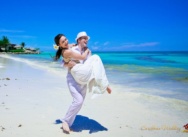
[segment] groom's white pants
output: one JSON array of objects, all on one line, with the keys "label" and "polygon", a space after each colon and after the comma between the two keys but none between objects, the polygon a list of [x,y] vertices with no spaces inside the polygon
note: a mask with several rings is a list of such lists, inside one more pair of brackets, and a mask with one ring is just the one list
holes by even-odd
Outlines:
[{"label": "groom's white pants", "polygon": [[87,85],[81,85],[76,82],[72,76],[70,72],[68,72],[67,77],[67,82],[69,89],[70,92],[73,98],[72,104],[70,106],[65,116],[62,120],[62,122],[67,122],[70,128],[71,125],[72,126],[73,123],[77,114],[81,108],[83,104],[85,98],[87,87]]}]

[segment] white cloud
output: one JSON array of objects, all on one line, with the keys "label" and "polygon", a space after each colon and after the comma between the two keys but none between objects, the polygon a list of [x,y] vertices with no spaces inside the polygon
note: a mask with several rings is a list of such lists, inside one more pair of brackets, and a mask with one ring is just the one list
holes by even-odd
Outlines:
[{"label": "white cloud", "polygon": [[[143,43],[137,43],[139,44],[131,43],[125,43],[121,46],[112,46],[108,47],[110,46],[106,46],[102,45],[104,46],[100,46],[96,47],[98,46],[92,47],[93,50],[102,51],[122,51],[128,49],[132,50],[130,49],[135,48],[139,49],[137,48],[141,49],[145,47],[151,47],[159,45],[159,42],[145,42]],[[109,44],[108,42],[107,44]]]},{"label": "white cloud", "polygon": [[108,42],[106,42],[102,45],[106,46],[110,44],[111,43],[107,41]]},{"label": "white cloud", "polygon": [[23,32],[25,31],[19,30],[12,30],[4,29],[0,29],[0,32],[5,32],[14,33],[18,33]]},{"label": "white cloud", "polygon": [[135,48],[138,50],[138,49],[142,50],[142,48],[146,47],[150,48],[148,47],[153,47],[158,45],[161,43],[157,42],[152,42],[136,43],[125,43],[120,45],[114,46],[110,45],[112,46],[106,46],[111,44],[109,43],[111,42],[106,41],[108,42],[102,43],[104,44],[99,44],[99,42],[95,42],[94,45],[95,46],[91,46],[91,50],[100,51],[120,51],[127,50],[131,50]]},{"label": "white cloud", "polygon": [[97,46],[92,46],[91,49],[94,50],[98,50],[100,48]]},{"label": "white cloud", "polygon": [[145,42],[147,43],[142,43],[137,46],[142,47],[146,47],[151,46],[155,46],[159,44],[159,42]]},{"label": "white cloud", "polygon": [[127,48],[140,47],[149,47],[156,46],[160,43],[158,42],[144,42],[146,43],[141,43],[137,44],[133,43],[127,43],[122,46],[122,48]]},{"label": "white cloud", "polygon": [[98,42],[94,42],[94,45],[98,45],[99,42],[97,41]]},{"label": "white cloud", "polygon": [[15,38],[27,38],[25,39],[32,38],[37,38],[35,36],[25,35],[13,35],[15,36],[10,36],[8,37]]}]

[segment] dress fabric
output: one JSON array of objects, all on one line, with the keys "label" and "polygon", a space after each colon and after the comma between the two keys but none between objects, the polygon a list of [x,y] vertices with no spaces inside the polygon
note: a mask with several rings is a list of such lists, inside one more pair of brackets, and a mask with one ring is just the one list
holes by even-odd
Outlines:
[{"label": "dress fabric", "polygon": [[89,91],[95,94],[100,94],[104,93],[106,89],[109,84],[103,64],[99,56],[97,55],[92,55],[83,63],[85,64],[77,64],[71,69],[71,73],[74,78],[76,82],[82,85],[88,84]]}]

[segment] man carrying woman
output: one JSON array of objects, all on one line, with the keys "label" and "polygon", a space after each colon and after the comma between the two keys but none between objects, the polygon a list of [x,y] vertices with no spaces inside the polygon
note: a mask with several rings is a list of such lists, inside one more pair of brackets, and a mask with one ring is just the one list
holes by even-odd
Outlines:
[{"label": "man carrying woman", "polygon": [[65,116],[61,121],[63,122],[62,127],[62,128],[66,133],[70,133],[70,128],[72,125],[74,121],[77,114],[81,108],[83,104],[85,97],[87,88],[87,84],[88,84],[89,90],[93,92],[93,93],[97,93],[99,94],[104,93],[105,89],[110,95],[111,91],[111,88],[110,90],[108,79],[107,79],[103,64],[99,56],[95,55],[90,55],[91,53],[89,49],[86,49],[87,43],[90,38],[86,33],[87,32],[79,32],[75,40],[77,41],[77,45],[72,47],[71,50],[69,47],[67,38],[62,34],[58,34],[54,39],[55,42],[57,46],[59,46],[55,59],[57,60],[62,56],[63,56],[63,60],[65,64],[65,66],[68,66],[67,81],[68,87],[71,94],[73,98],[73,101],[68,110]]}]

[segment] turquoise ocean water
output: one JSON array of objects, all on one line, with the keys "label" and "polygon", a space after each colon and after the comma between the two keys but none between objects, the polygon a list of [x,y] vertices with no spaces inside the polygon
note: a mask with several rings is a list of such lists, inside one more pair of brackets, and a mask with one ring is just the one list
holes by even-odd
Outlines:
[{"label": "turquoise ocean water", "polygon": [[[171,98],[179,99],[188,101],[188,52],[96,52],[95,54],[99,55],[103,62],[106,70],[107,76],[109,79],[110,83],[120,85],[125,87],[131,87],[139,90],[133,90],[130,92],[140,92],[148,94]],[[67,70],[61,68],[61,60],[54,62],[51,56],[55,56],[55,51],[51,52],[43,52],[40,54],[13,55],[11,57],[15,58],[31,65],[42,67],[45,69],[53,70],[61,72],[62,70],[65,71]]]}]

